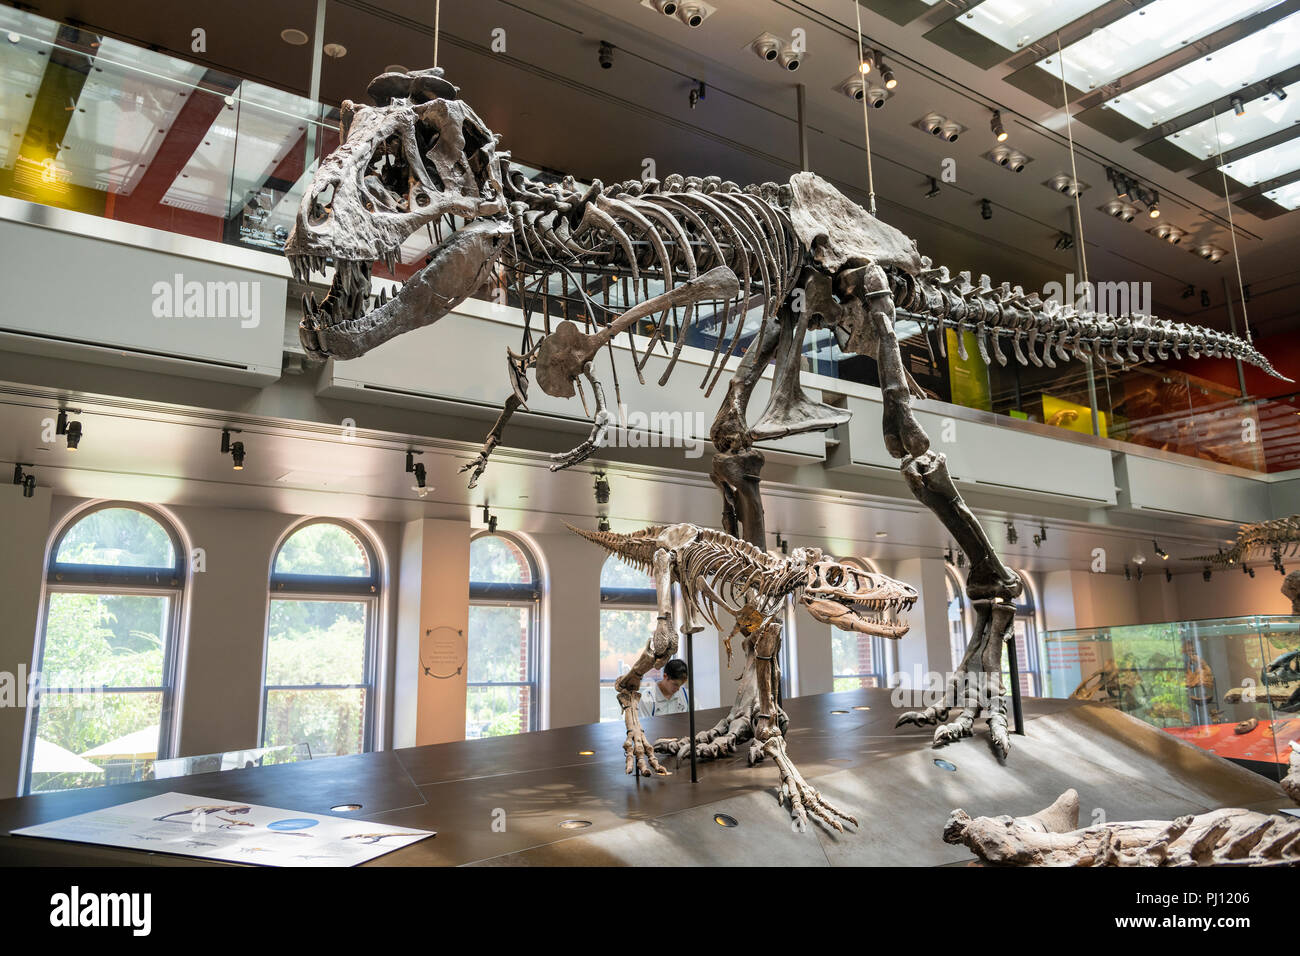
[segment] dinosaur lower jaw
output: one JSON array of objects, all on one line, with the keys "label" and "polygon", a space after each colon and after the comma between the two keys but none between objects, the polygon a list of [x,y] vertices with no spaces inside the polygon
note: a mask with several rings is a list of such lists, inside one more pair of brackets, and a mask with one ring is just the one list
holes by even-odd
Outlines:
[{"label": "dinosaur lower jaw", "polygon": [[804,601],[808,610],[817,620],[843,630],[891,639],[899,639],[909,632],[910,625],[896,617],[896,611],[904,609],[893,602],[881,602],[870,604],[846,604],[830,600],[813,599]]},{"label": "dinosaur lower jaw", "polygon": [[312,357],[354,358],[398,334],[433,323],[484,284],[503,245],[511,233],[509,224],[487,219],[473,221],[453,233],[434,249],[425,268],[400,285],[394,284],[392,298],[383,283],[378,294],[372,294],[371,263],[345,259],[336,263],[334,280],[324,301],[317,306],[313,295],[304,296],[304,315],[299,332],[304,346]]}]

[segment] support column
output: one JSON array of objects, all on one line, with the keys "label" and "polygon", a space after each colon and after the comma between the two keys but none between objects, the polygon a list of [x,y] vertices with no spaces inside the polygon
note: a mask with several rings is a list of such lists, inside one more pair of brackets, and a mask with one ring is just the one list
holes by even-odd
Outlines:
[{"label": "support column", "polygon": [[0,798],[16,797],[20,773],[30,677],[36,664],[32,658],[39,619],[42,581],[42,561],[49,532],[51,493],[48,488],[37,487],[32,498],[23,498],[21,486],[6,484],[0,487],[0,526],[6,530],[0,537],[0,577],[4,582],[4,613],[0,615]]},{"label": "support column", "polygon": [[468,520],[418,519],[405,524],[402,530],[397,619],[397,649],[394,679],[393,747],[408,747],[465,739],[469,596],[469,548],[471,529]]}]

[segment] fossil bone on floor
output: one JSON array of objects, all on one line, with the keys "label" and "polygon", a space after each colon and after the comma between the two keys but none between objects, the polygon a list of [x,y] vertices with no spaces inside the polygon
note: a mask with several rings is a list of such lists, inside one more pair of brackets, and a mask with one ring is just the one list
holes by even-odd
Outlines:
[{"label": "fossil bone on floor", "polygon": [[[1204,866],[1213,865],[1300,866],[1300,818],[1280,813],[1269,814],[1232,808],[1182,816],[1172,821],[1107,822],[1084,828],[1078,828],[1079,794],[1070,788],[1050,806],[1028,817],[970,817],[963,809],[954,810],[944,827],[943,838],[948,844],[965,845],[986,863],[1025,866]],[[1300,767],[1300,762],[1293,756],[1292,767]]]}]

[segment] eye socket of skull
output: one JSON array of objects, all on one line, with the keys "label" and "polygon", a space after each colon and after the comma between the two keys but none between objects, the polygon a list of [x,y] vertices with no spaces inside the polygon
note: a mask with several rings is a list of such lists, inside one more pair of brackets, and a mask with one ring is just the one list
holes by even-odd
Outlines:
[{"label": "eye socket of skull", "polygon": [[830,587],[839,587],[843,581],[845,576],[843,567],[838,565],[831,565],[826,570],[824,576],[825,581]]}]

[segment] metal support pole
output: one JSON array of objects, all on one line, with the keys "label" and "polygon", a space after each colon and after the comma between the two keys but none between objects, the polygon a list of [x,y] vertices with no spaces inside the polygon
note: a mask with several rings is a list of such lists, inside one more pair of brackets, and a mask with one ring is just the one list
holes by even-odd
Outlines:
[{"label": "metal support pole", "polygon": [[693,665],[693,634],[690,630],[685,634],[688,675],[687,681],[688,691],[689,734],[690,738],[689,747],[691,771],[691,783],[697,783],[697,771],[695,713],[695,704],[694,681],[695,673]]},{"label": "metal support pole", "polygon": [[800,171],[809,171],[808,147],[806,123],[806,93],[804,84],[796,84],[799,159]]},{"label": "metal support pole", "polygon": [[1011,688],[1013,719],[1013,734],[1024,736],[1024,726],[1022,702],[1017,655],[1014,631],[1012,631],[1007,645],[1008,653]]},{"label": "metal support pole", "polygon": [[[1222,279],[1231,332],[1234,336],[1238,334],[1235,312],[1232,302],[1231,289],[1227,277],[1223,275]],[[1235,362],[1241,397],[1244,399],[1248,397],[1247,387],[1245,381],[1243,364],[1240,358],[1236,357]]]},{"label": "metal support pole", "polygon": [[315,156],[317,140],[317,127],[320,120],[320,84],[323,55],[323,42],[326,8],[326,0],[317,0],[313,40],[312,69],[309,92],[312,114],[306,133],[306,150],[304,158],[304,172],[309,169]]},{"label": "metal support pole", "polygon": [[[1082,281],[1087,282],[1083,259],[1082,236],[1076,207],[1072,204],[1069,208],[1071,231],[1075,253],[1076,273]],[[1100,436],[1096,383],[1092,359],[1085,359],[1089,404],[1091,411],[1093,435]],[[1089,310],[1095,309],[1090,282],[1085,289],[1087,297],[1087,306]],[[1063,303],[1065,307],[1076,303]]]}]

